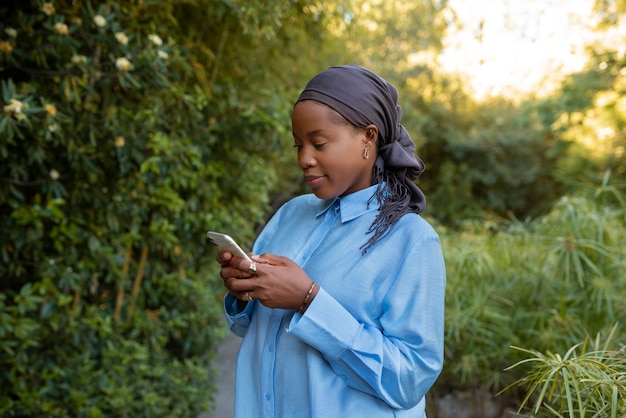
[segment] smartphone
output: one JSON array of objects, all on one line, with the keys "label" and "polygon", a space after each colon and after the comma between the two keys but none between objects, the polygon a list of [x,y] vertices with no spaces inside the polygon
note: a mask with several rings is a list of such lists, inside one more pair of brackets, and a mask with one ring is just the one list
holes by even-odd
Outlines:
[{"label": "smartphone", "polygon": [[252,261],[245,251],[239,246],[233,238],[226,234],[212,231],[208,231],[207,234],[208,239],[219,248],[220,251],[227,250],[235,256],[246,259],[251,262]]}]

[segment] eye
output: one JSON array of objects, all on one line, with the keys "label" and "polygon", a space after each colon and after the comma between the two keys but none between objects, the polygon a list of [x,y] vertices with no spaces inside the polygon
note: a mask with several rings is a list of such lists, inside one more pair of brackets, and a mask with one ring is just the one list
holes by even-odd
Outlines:
[{"label": "eye", "polygon": [[294,144],[293,147],[294,148],[298,151],[300,151],[301,150],[303,146],[300,144]]},{"label": "eye", "polygon": [[314,143],[314,148],[317,149],[321,149],[327,144],[325,143],[316,143],[315,145]]}]

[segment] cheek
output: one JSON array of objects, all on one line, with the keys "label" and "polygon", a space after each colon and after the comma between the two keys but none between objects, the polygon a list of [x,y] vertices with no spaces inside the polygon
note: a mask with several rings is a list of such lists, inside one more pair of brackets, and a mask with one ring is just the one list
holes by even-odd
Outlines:
[{"label": "cheek", "polygon": [[352,181],[355,176],[359,176],[362,172],[367,160],[364,159],[361,151],[352,147],[347,147],[339,153],[333,158],[333,164],[337,173],[340,173],[342,180]]}]

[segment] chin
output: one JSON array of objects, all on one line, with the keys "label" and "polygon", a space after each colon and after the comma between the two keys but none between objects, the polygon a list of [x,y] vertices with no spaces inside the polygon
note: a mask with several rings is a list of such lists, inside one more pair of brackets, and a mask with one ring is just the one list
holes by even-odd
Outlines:
[{"label": "chin", "polygon": [[336,198],[339,194],[327,191],[325,192],[321,190],[317,189],[313,189],[312,191],[314,195],[320,199],[325,200],[332,199]]}]

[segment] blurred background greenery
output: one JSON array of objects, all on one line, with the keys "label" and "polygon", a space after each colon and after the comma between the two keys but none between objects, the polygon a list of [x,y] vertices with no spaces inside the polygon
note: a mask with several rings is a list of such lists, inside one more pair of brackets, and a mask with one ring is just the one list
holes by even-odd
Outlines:
[{"label": "blurred background greenery", "polygon": [[441,234],[448,271],[445,369],[429,397],[429,417],[446,417],[439,400],[467,393],[490,393],[502,414],[517,409],[530,416],[625,416],[626,385],[624,364],[626,179],[626,44],[624,0],[530,1],[481,2],[457,0],[387,2],[371,0],[91,0],[5,0],[0,8],[0,360],[0,417],[193,417],[214,407],[214,358],[224,332],[221,309],[222,290],[205,230],[224,230],[250,246],[258,230],[283,201],[304,191],[291,145],[290,107],[305,82],[314,74],[334,64],[355,63],[369,67],[399,87],[404,122],[428,167],[419,183],[430,200],[425,215]]}]

